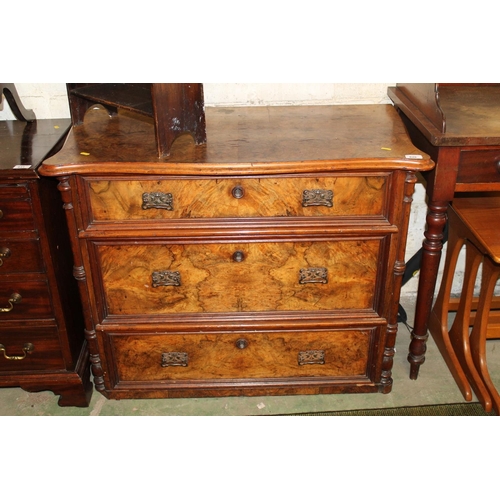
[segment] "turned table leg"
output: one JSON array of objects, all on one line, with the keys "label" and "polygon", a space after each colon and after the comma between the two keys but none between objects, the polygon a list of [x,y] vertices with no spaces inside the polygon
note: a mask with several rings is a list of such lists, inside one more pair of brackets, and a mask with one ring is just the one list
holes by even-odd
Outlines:
[{"label": "turned table leg", "polygon": [[425,360],[426,344],[428,338],[427,325],[431,310],[443,245],[443,240],[448,202],[433,202],[428,205],[427,228],[424,234],[422,257],[418,288],[414,325],[411,342],[409,348],[408,360],[410,364],[410,379],[417,380],[419,369]]}]

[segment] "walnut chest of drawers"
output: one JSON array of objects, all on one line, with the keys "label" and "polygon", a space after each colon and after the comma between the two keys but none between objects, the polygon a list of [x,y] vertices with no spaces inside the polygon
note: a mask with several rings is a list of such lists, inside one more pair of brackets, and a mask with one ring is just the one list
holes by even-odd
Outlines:
[{"label": "walnut chest of drawers", "polygon": [[42,175],[58,178],[72,241],[76,279],[79,283],[86,321],[86,333],[96,388],[109,398],[185,397],[390,391],[398,306],[410,205],[417,171],[432,169],[433,162],[411,144],[396,112],[389,105],[248,108],[207,108],[207,144],[196,146],[189,134],[176,140],[168,158],[156,158],[153,123],[122,113],[110,118],[104,110],[89,110],[83,124],[73,128],[61,152],[43,163]]},{"label": "walnut chest of drawers", "polygon": [[60,406],[88,406],[92,391],[89,364],[89,354],[84,336],[83,314],[77,286],[72,276],[72,255],[66,220],[61,208],[62,204],[55,179],[41,178],[36,171],[43,159],[58,150],[71,121],[65,120],[39,120],[29,123],[21,121],[0,121],[0,387],[19,386],[28,391],[50,390],[59,396]]}]

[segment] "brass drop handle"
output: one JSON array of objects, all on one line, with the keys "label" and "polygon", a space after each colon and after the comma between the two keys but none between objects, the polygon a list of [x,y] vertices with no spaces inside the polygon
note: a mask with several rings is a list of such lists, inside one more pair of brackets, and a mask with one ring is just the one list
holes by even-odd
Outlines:
[{"label": "brass drop handle", "polygon": [[241,262],[244,260],[245,256],[243,251],[237,251],[233,254],[232,258],[234,262]]},{"label": "brass drop handle", "polygon": [[0,208],[0,219],[3,218],[4,214],[4,213]]},{"label": "brass drop handle", "polygon": [[142,210],[155,209],[160,209],[172,211],[173,209],[173,197],[172,193],[156,192],[151,192],[147,193],[142,193]]},{"label": "brass drop handle", "polygon": [[13,361],[23,360],[24,358],[34,350],[34,345],[30,343],[25,343],[22,349],[22,350],[25,354],[18,356],[11,356],[7,355],[6,350],[4,345],[0,344],[0,352],[2,352],[5,359]]},{"label": "brass drop handle", "polygon": [[314,189],[310,190],[303,190],[302,207],[320,206],[333,207],[333,197],[334,195],[332,190]]},{"label": "brass drop handle", "polygon": [[305,365],[318,364],[322,365],[325,364],[325,350],[308,350],[306,351],[300,351],[298,354],[298,365],[302,366]]},{"label": "brass drop handle", "polygon": [[8,257],[11,255],[11,251],[9,248],[5,247],[1,247],[0,250],[0,268],[3,264],[3,259]]},{"label": "brass drop handle", "polygon": [[22,297],[21,295],[17,293],[13,293],[8,301],[9,305],[8,307],[4,308],[0,308],[0,312],[9,312],[13,309],[14,305],[22,301]]},{"label": "brass drop handle", "polygon": [[323,267],[311,268],[304,268],[300,269],[299,274],[299,284],[304,284],[317,283],[328,284],[328,269]]},{"label": "brass drop handle", "polygon": [[187,352],[166,352],[162,354],[161,363],[161,367],[178,366],[187,367],[189,359]]},{"label": "brass drop handle", "polygon": [[240,338],[242,339],[238,339],[235,343],[235,346],[239,349],[244,349],[248,346],[248,342],[246,339]]}]

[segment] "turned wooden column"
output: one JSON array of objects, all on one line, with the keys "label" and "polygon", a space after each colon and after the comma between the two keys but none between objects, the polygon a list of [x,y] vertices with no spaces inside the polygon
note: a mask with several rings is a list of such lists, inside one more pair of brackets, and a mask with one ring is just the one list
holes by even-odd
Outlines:
[{"label": "turned wooden column", "polygon": [[428,321],[432,308],[439,267],[443,248],[444,231],[447,220],[447,210],[449,202],[453,199],[457,175],[457,167],[460,152],[460,148],[440,148],[435,160],[439,168],[429,172],[426,178],[427,185],[428,201],[427,227],[424,233],[424,240],[422,246],[422,257],[420,269],[417,300],[412,338],[409,348],[408,360],[410,364],[410,379],[417,379],[420,366],[425,362],[426,343],[428,338]]}]

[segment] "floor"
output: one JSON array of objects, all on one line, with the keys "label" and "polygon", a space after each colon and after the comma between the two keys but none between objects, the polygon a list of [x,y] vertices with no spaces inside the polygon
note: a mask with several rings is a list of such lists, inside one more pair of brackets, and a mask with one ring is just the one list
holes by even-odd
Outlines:
[{"label": "floor", "polygon": [[[89,408],[62,408],[57,405],[58,398],[51,392],[28,393],[18,388],[0,388],[0,416],[114,416],[123,415],[156,416],[242,416],[288,414],[359,409],[442,404],[463,402],[463,398],[431,338],[428,343],[428,348],[425,362],[416,381],[409,379],[409,365],[406,359],[410,335],[406,326],[400,324],[393,369],[393,377],[394,383],[392,392],[386,395],[382,394],[319,395],[311,396],[245,397],[178,399],[140,400],[108,400],[98,392],[94,391]],[[500,340],[489,340],[488,345],[488,364],[494,383],[500,387]],[[413,298],[406,297],[401,300],[411,324],[413,317]]]}]

